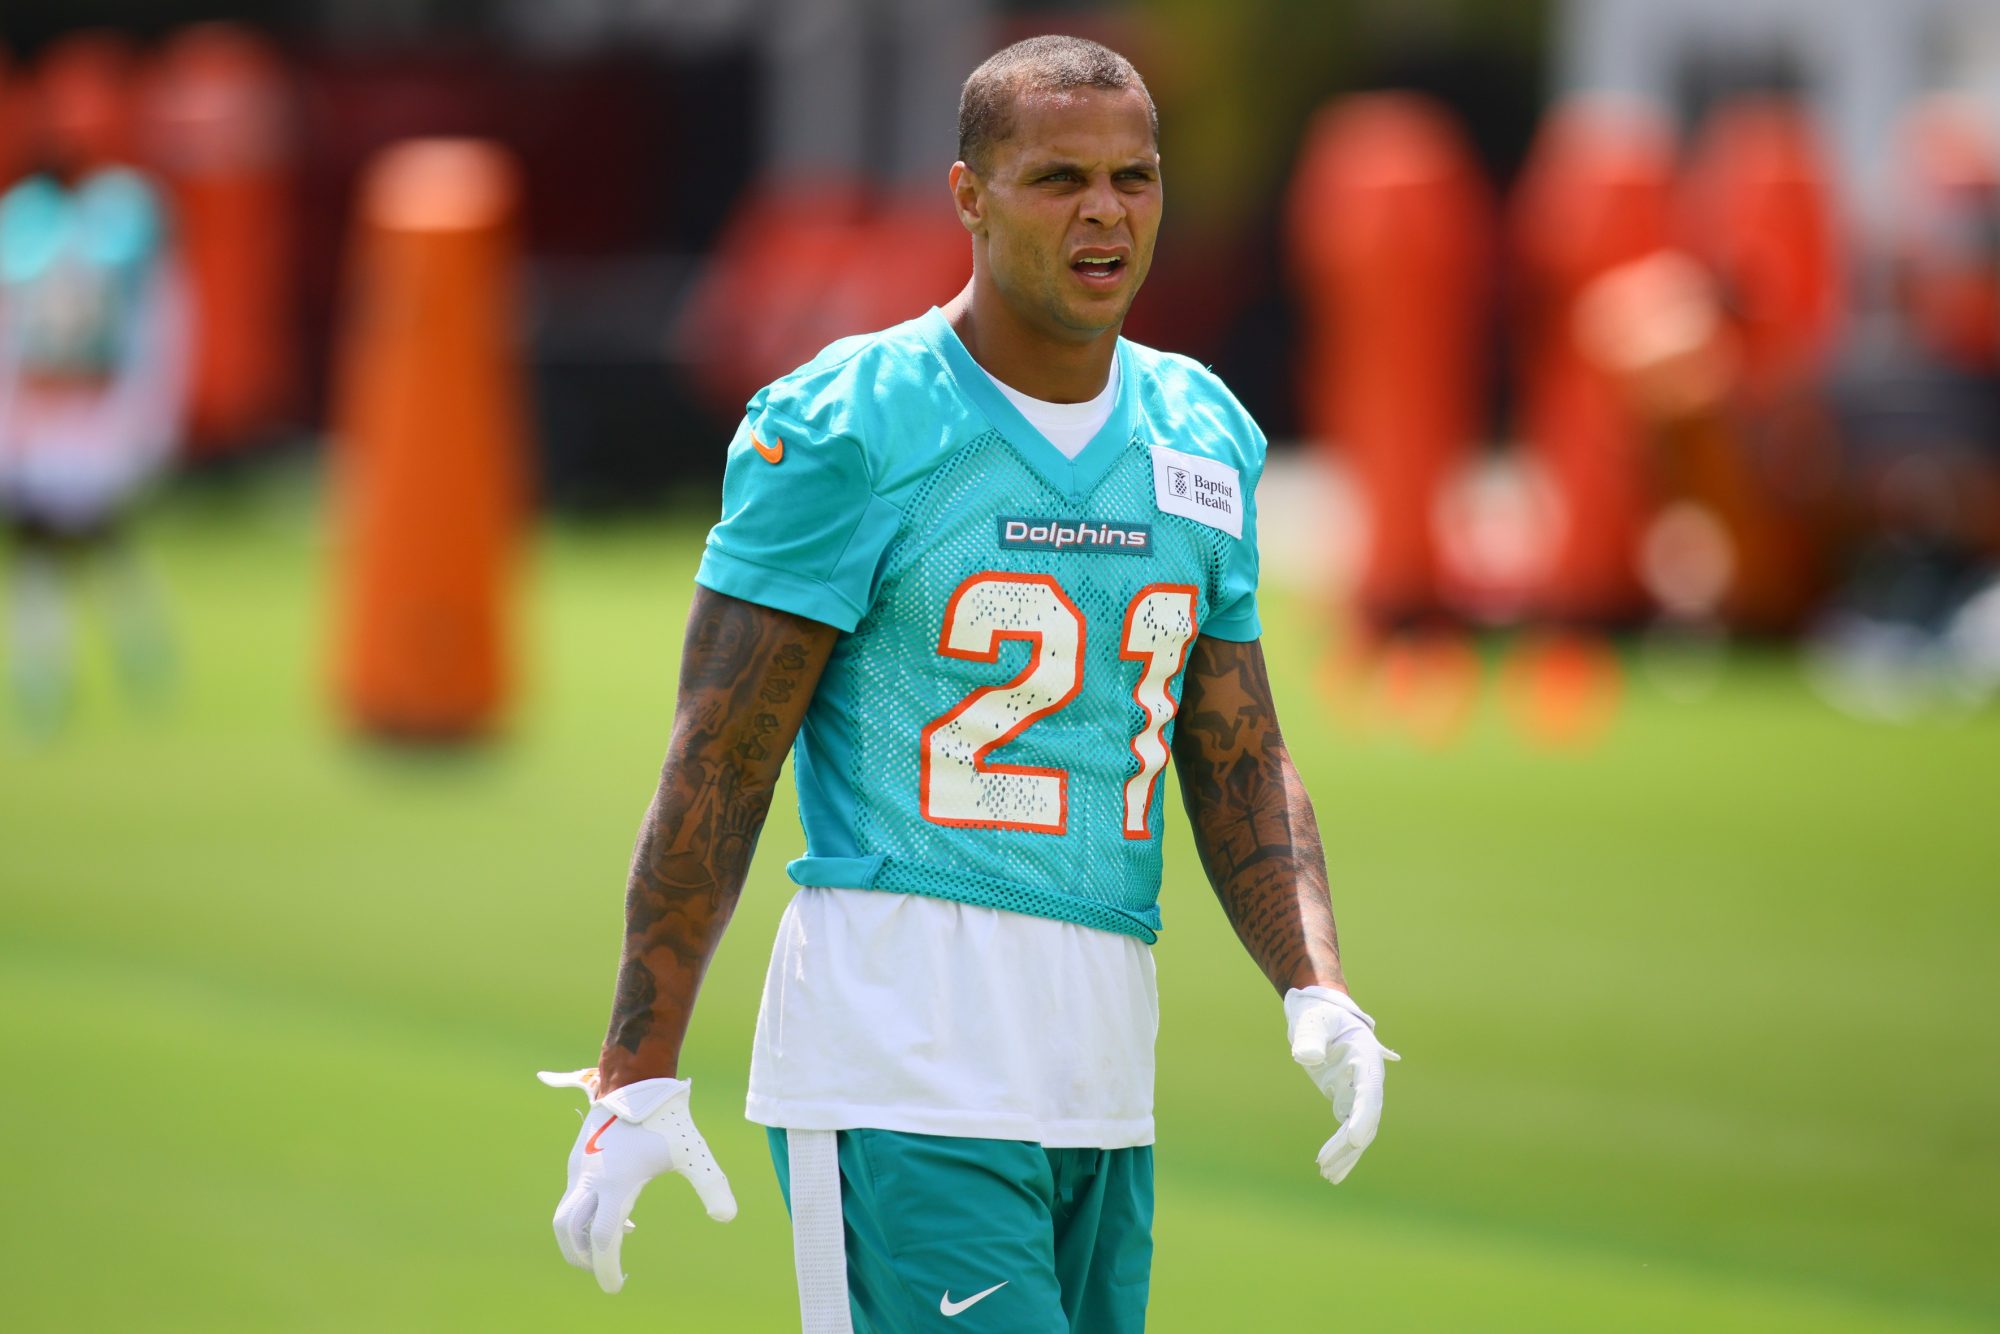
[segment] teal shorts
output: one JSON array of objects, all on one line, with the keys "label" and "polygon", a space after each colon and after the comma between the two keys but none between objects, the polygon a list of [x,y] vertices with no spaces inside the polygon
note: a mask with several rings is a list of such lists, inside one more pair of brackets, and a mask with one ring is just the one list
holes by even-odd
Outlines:
[{"label": "teal shorts", "polygon": [[[1152,1255],[1153,1165],[1151,1146],[1116,1149],[1049,1149],[1031,1142],[938,1136],[860,1129],[837,1132],[837,1153],[849,1303],[855,1334],[939,1331],[948,1334],[1137,1334],[1144,1329]],[[792,1205],[787,1131],[768,1129],[772,1156],[788,1208]]]}]

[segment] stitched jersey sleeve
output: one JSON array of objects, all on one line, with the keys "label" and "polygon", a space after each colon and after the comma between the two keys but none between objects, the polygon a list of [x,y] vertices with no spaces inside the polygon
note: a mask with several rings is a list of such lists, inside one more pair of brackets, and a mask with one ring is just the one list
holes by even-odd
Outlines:
[{"label": "stitched jersey sleeve", "polygon": [[1199,633],[1222,640],[1251,641],[1262,635],[1257,599],[1260,568],[1257,535],[1256,489],[1264,466],[1266,442],[1262,432],[1246,414],[1242,414],[1241,429],[1248,437],[1243,443],[1242,501],[1243,517],[1241,536],[1231,542],[1212,600],[1212,608]]},{"label": "stitched jersey sleeve", "polygon": [[709,534],[696,581],[709,589],[852,631],[870,605],[880,557],[895,529],[897,511],[872,493],[867,459],[860,442],[786,413],[759,394],[730,443],[724,479],[722,517]]}]

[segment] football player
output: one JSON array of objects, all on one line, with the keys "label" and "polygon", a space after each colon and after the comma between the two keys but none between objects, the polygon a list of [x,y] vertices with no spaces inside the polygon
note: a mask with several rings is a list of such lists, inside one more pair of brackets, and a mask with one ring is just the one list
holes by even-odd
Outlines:
[{"label": "football player", "polygon": [[842,340],[754,396],[730,449],[722,510],[696,577],[669,753],[631,865],[624,952],[610,1027],[596,1069],[543,1077],[590,1095],[554,1226],[563,1255],[617,1291],[619,1243],[639,1188],[666,1170],[689,1176],[712,1217],[732,1217],[735,1199],[692,1122],[679,1054],[700,981],[738,898],[784,757],[792,752],[806,843],[769,967],[752,1057],[747,1113],[767,1131],[792,1215],[804,1328],[818,1330],[1139,1331],[1144,1322],[1151,1253],[1155,975],[1164,770],[1171,751],[1202,862],[1239,937],[1282,998],[1294,1057],[1333,1101],[1340,1128],[1318,1155],[1325,1176],[1339,1182],[1377,1131],[1387,1053],[1344,986],[1315,817],[1282,740],[1259,645],[1254,497],[1265,437],[1221,383],[1193,361],[1121,340],[1120,326],[1150,267],[1163,201],[1156,115],[1143,81],[1122,56],[1085,40],[1044,36],[1001,50],[964,85],[950,194],[972,241],[973,277],[949,304],[889,330]]},{"label": "football player", "polygon": [[0,196],[0,524],[15,551],[9,578],[11,674],[22,723],[32,737],[47,741],[61,728],[70,700],[76,668],[68,605],[73,585],[94,565],[105,575],[118,666],[134,690],[148,695],[164,688],[171,665],[164,606],[130,536],[130,515],[147,485],[161,472],[179,438],[185,407],[188,316],[163,202],[151,181],[133,169],[93,160],[87,146],[102,114],[90,87],[44,75],[41,90],[47,103],[35,144],[36,170]]}]

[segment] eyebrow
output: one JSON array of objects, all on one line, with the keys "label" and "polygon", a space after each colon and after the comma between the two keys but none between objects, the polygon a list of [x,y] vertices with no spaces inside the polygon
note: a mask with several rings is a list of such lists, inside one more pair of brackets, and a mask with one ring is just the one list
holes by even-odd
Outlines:
[{"label": "eyebrow", "polygon": [[[1060,171],[1084,172],[1088,169],[1078,160],[1053,158],[1031,163],[1024,171],[1025,175],[1037,177]],[[1109,168],[1113,173],[1134,170],[1156,172],[1160,166],[1157,161],[1144,158],[1131,158],[1113,165]]]}]

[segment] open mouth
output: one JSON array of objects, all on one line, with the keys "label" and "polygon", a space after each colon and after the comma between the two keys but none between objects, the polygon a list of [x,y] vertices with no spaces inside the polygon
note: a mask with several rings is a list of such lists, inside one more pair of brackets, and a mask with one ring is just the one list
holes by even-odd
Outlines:
[{"label": "open mouth", "polygon": [[1110,255],[1103,256],[1085,255],[1074,260],[1070,266],[1073,272],[1089,285],[1107,287],[1114,286],[1121,280],[1126,261],[1122,256]]}]

